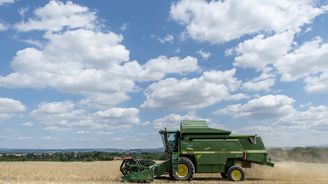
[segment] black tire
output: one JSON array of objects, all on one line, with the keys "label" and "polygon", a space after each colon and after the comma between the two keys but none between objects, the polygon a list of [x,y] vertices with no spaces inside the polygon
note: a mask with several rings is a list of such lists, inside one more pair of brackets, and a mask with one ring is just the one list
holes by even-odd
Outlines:
[{"label": "black tire", "polygon": [[228,175],[229,180],[234,181],[241,181],[245,180],[245,174],[242,168],[238,166],[232,166],[228,169],[227,173],[227,177]]},{"label": "black tire", "polygon": [[227,179],[228,178],[227,173],[220,173],[222,178],[225,179]]},{"label": "black tire", "polygon": [[192,162],[192,161],[185,157],[181,157],[180,159],[179,157],[179,164],[178,171],[174,172],[172,172],[172,175],[175,180],[182,181],[191,180],[193,177],[194,172],[195,174],[195,168],[193,163]]},{"label": "black tire", "polygon": [[169,175],[170,179],[174,179],[172,172],[172,171],[173,170],[169,171]]}]

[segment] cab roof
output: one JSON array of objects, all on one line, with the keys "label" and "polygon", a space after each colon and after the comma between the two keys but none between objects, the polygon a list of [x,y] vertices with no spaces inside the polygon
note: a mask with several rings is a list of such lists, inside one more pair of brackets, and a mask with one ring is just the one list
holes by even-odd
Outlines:
[{"label": "cab roof", "polygon": [[200,133],[205,134],[203,133],[210,134],[215,134],[226,135],[230,135],[231,133],[231,131],[223,130],[221,129],[209,128],[207,122],[202,120],[182,120],[180,124],[180,129],[181,133],[186,134],[190,133],[195,134]]}]

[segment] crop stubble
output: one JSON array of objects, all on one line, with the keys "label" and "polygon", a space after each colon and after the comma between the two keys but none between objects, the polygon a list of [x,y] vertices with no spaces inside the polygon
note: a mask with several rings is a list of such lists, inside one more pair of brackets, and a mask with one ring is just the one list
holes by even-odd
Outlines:
[{"label": "crop stubble", "polygon": [[[121,161],[109,161],[107,162],[0,162],[0,184],[72,184],[96,184],[119,183],[121,182],[119,168]],[[273,184],[277,183],[288,184],[328,184],[328,164],[297,163],[291,162],[283,162],[277,163],[274,168],[263,166],[254,165],[254,168],[246,170],[246,181],[237,183],[250,184]],[[196,174],[194,178],[191,182],[178,182],[172,181],[165,177],[155,180],[155,183],[166,183],[170,182],[179,184],[186,183],[215,183],[230,184],[235,183],[224,180],[217,175],[219,174]]]}]

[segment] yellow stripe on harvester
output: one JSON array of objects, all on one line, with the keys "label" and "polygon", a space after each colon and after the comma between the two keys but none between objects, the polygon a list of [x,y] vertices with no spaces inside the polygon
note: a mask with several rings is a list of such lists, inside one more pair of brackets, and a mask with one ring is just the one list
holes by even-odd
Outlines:
[{"label": "yellow stripe on harvester", "polygon": [[183,151],[182,154],[220,154],[224,153],[237,154],[241,154],[245,152],[248,153],[267,153],[267,151],[265,150],[246,150],[242,151]]}]

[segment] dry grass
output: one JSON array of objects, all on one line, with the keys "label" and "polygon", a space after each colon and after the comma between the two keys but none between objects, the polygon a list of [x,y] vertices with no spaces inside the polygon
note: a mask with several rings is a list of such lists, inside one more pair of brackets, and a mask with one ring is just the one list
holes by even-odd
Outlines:
[{"label": "dry grass", "polygon": [[[119,183],[121,182],[119,169],[120,161],[112,161],[108,162],[71,162],[67,163],[57,162],[0,162],[0,184],[72,184],[96,184]],[[275,183],[292,184],[304,184],[309,183],[328,184],[328,164],[289,163],[285,162],[283,163],[278,163],[275,168],[273,168],[262,166],[255,166],[254,168],[246,170],[247,176],[247,180],[241,183],[245,184],[271,184]],[[215,183],[230,184],[235,183],[223,180],[216,174],[196,174],[194,178],[191,182],[176,182],[169,180],[166,178],[157,179],[154,183],[178,183]]]}]

